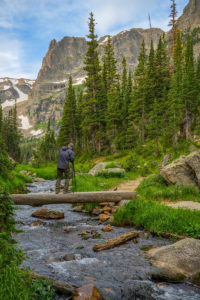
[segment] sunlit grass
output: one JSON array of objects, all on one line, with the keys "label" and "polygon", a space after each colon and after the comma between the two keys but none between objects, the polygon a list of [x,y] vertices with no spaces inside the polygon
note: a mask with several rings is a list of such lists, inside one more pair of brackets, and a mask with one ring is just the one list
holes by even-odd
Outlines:
[{"label": "sunlit grass", "polygon": [[125,206],[121,208],[115,213],[114,218],[114,222],[120,225],[124,225],[128,223],[138,226],[147,230],[157,232],[158,234],[163,232],[172,233],[180,235],[190,236],[196,238],[200,238],[200,211],[194,211],[182,209],[174,209],[170,207],[162,205],[158,203],[151,201],[146,201],[140,198],[135,198]]},{"label": "sunlit grass", "polygon": [[200,202],[200,193],[198,189],[194,187],[184,187],[173,185],[169,185],[166,183],[164,181],[161,177],[157,175],[153,175],[146,178],[142,181],[137,189],[137,193],[142,197],[147,200],[164,201],[162,200],[173,201],[181,201],[188,200],[193,201]]}]

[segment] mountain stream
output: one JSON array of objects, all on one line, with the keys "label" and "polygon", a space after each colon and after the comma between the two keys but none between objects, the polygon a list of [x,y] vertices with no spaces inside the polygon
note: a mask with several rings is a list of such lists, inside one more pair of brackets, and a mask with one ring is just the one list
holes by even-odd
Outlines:
[{"label": "mountain stream", "polygon": [[[18,206],[16,213],[17,228],[23,230],[16,238],[26,253],[28,257],[22,265],[29,266],[33,272],[50,277],[55,280],[68,283],[79,287],[86,284],[93,283],[97,287],[107,300],[118,300],[122,299],[126,300],[143,299],[152,300],[157,299],[184,300],[200,300],[200,289],[188,283],[181,284],[155,283],[150,280],[150,274],[157,270],[150,263],[141,249],[142,247],[154,245],[159,246],[170,244],[171,242],[167,240],[154,237],[150,235],[149,239],[143,238],[138,239],[137,245],[130,241],[118,247],[108,250],[95,253],[92,249],[94,245],[125,233],[133,229],[114,227],[112,232],[102,232],[101,230],[104,225],[100,224],[97,217],[73,211],[72,205],[68,204],[42,206],[50,209],[54,209],[64,212],[65,218],[61,220],[42,220],[42,226],[31,226],[37,219],[30,216],[39,207],[24,206]],[[28,188],[31,193],[46,193],[53,192],[55,181],[46,181],[44,182],[35,182]],[[92,230],[100,234],[97,239],[90,238],[84,240],[79,233]],[[67,254],[68,260],[62,260],[62,257]],[[69,233],[64,232],[65,227]]]}]

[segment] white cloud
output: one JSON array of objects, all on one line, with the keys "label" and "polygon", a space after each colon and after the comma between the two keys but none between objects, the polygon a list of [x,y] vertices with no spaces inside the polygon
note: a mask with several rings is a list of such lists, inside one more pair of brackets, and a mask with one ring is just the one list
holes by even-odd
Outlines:
[{"label": "white cloud", "polygon": [[[95,17],[97,21],[97,30],[102,34],[106,34],[108,31],[120,26],[123,28],[128,25],[132,27],[139,27],[138,25],[142,22],[148,22],[148,16],[149,12],[152,16],[159,5],[159,0],[139,0],[141,1],[135,0],[109,0],[111,1],[101,0],[102,1],[90,0],[91,3],[94,9]],[[152,20],[153,22],[153,15]]]},{"label": "white cloud", "polygon": [[1,42],[0,53],[0,77],[11,77],[22,78],[20,77],[27,78],[35,78],[37,73],[38,69],[39,66],[35,65],[30,62],[30,66],[34,68],[30,68],[31,72],[25,72],[26,67],[25,69],[24,53],[24,47],[23,42],[20,41],[15,38],[10,38],[6,36],[1,34],[0,37]]}]

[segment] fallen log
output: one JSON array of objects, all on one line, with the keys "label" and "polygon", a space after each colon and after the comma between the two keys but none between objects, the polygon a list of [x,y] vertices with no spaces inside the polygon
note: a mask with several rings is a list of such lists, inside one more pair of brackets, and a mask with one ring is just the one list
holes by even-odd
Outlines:
[{"label": "fallen log", "polygon": [[93,251],[98,252],[104,250],[110,249],[120,245],[130,240],[139,236],[140,235],[136,232],[132,231],[117,237],[109,240],[104,243],[98,244],[93,247]]},{"label": "fallen log", "polygon": [[30,277],[34,279],[41,279],[47,281],[49,281],[51,283],[51,287],[58,293],[64,295],[71,296],[73,292],[74,292],[77,287],[76,286],[72,286],[68,284],[62,283],[58,281],[54,280],[51,278],[41,275],[40,275],[36,273],[30,272]]},{"label": "fallen log", "polygon": [[80,192],[64,194],[12,194],[10,195],[12,199],[16,205],[26,205],[37,206],[51,204],[76,203],[90,203],[113,202],[119,202],[122,200],[129,200],[135,197],[136,196],[136,192],[120,192],[108,191],[104,191],[102,192]]}]

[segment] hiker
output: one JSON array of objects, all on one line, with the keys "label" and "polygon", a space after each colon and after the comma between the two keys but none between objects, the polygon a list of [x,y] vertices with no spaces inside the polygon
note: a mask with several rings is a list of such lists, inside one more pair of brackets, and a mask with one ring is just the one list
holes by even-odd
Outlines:
[{"label": "hiker", "polygon": [[65,174],[65,178],[64,193],[68,193],[70,192],[69,188],[70,178],[70,171],[69,162],[74,163],[74,159],[73,144],[71,143],[67,146],[62,146],[59,152],[59,154],[57,166],[57,172],[56,189],[56,193],[57,195],[60,191],[60,186],[62,178],[63,173]]}]

